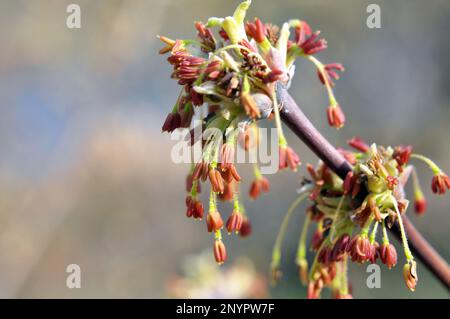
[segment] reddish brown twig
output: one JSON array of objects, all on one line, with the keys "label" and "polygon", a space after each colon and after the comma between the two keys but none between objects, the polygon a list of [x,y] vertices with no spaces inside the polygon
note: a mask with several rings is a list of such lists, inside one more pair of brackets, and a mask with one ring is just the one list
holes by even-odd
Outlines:
[{"label": "reddish brown twig", "polygon": [[[277,91],[279,100],[282,106],[280,114],[283,121],[319,158],[339,176],[344,179],[348,172],[352,170],[352,167],[336,149],[336,148],[329,143],[314,126],[304,114],[284,87],[279,86]],[[439,255],[414,226],[405,215],[403,219],[404,226],[409,239],[410,248],[417,258],[419,260],[450,290],[450,268],[446,261]],[[400,232],[398,227],[390,229],[398,239],[400,237]]]}]

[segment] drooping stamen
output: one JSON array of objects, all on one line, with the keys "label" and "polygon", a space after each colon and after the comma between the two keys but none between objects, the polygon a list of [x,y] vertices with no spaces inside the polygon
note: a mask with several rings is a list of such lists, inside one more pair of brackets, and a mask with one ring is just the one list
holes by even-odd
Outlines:
[{"label": "drooping stamen", "polygon": [[302,194],[292,203],[283,219],[276,239],[272,254],[271,270],[272,278],[272,283],[275,285],[281,275],[279,269],[281,258],[281,248],[288,224],[293,213],[297,207],[307,197],[307,193]]},{"label": "drooping stamen", "polygon": [[399,210],[397,201],[394,196],[391,196],[391,199],[394,204],[394,208],[397,216],[398,222],[400,228],[402,243],[405,255],[406,258],[408,262],[413,260],[414,258],[409,247],[402,219],[401,214]]},{"label": "drooping stamen", "polygon": [[299,240],[296,257],[296,263],[299,268],[299,272],[300,278],[303,284],[307,284],[308,270],[308,265],[306,257],[306,244],[307,234],[311,219],[310,218],[309,213],[308,213],[305,218]]},{"label": "drooping stamen", "polygon": [[427,204],[426,199],[421,188],[418,177],[415,167],[414,166],[412,172],[413,178],[414,198],[414,204],[415,212],[420,215],[424,214],[425,213]]}]

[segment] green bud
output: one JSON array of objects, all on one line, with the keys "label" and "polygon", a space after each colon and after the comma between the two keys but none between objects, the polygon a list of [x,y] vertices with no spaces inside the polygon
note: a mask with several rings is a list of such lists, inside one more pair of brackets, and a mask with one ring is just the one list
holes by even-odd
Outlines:
[{"label": "green bud", "polygon": [[225,51],[221,51],[223,52],[220,52],[220,57],[224,60],[226,67],[227,67],[238,73],[239,73],[239,67],[237,63],[229,53]]},{"label": "green bud", "polygon": [[296,28],[300,26],[301,25],[301,21],[298,19],[292,19],[287,23],[289,23],[289,27],[294,28]]},{"label": "green bud", "polygon": [[398,176],[399,173],[397,167],[396,169],[397,164],[396,160],[392,159],[384,165],[386,169],[391,176]]},{"label": "green bud", "polygon": [[226,17],[223,22],[222,25],[223,28],[227,34],[232,44],[238,44],[242,39],[239,28],[238,24],[237,24],[235,19],[231,17]]},{"label": "green bud", "polygon": [[206,27],[211,28],[209,27],[214,27],[221,26],[224,20],[223,18],[222,18],[213,17],[209,18],[207,22]]},{"label": "green bud", "polygon": [[386,190],[388,188],[383,180],[377,176],[373,175],[372,176],[368,176],[368,188],[371,193],[380,193]]},{"label": "green bud", "polygon": [[247,11],[251,4],[251,0],[247,0],[239,4],[235,11],[233,15],[233,17],[238,25],[243,25],[246,14]]}]

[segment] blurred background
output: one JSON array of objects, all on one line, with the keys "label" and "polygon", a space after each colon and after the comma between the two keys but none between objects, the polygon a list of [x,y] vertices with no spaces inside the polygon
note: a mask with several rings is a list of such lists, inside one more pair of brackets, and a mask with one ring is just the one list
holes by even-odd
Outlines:
[{"label": "blurred background", "polygon": [[[214,260],[211,254],[202,258],[204,249],[210,252],[212,241],[203,224],[188,220],[184,214],[184,179],[189,166],[173,164],[169,159],[172,142],[167,134],[161,134],[161,127],[178,94],[177,84],[170,79],[171,68],[157,52],[162,46],[155,36],[161,34],[174,38],[191,38],[195,36],[193,21],[231,14],[239,1],[199,0],[96,0],[56,0],[26,1],[0,0],[0,297],[61,298],[84,297],[149,297],[192,296],[189,285],[173,287],[183,277],[202,276],[191,268]],[[369,141],[385,145],[413,144],[417,152],[429,155],[449,173],[450,169],[450,85],[448,79],[450,68],[450,43],[448,39],[450,2],[442,0],[427,2],[417,0],[375,1],[381,8],[382,29],[368,29],[366,25],[368,1],[295,0],[261,1],[255,0],[248,15],[278,24],[292,18],[305,19],[328,40],[329,49],[318,56],[323,62],[342,62],[347,70],[337,83],[335,93],[347,116],[348,124],[339,132],[327,126],[325,112],[327,101],[323,87],[319,84],[313,66],[299,60],[291,93],[318,128],[337,146],[344,146],[347,138],[358,135]],[[272,191],[255,202],[245,199],[247,211],[253,223],[253,234],[248,238],[225,237],[230,261],[218,271],[213,269],[214,276],[228,276],[236,266],[246,276],[248,285],[259,287],[260,295],[247,291],[233,296],[266,296],[290,298],[305,298],[305,290],[299,282],[294,261],[298,235],[304,216],[303,209],[298,211],[289,227],[283,251],[282,264],[284,275],[277,287],[268,289],[266,282],[273,244],[283,215],[296,195],[295,191],[304,172],[303,166],[297,174],[283,172],[270,177]],[[381,289],[367,289],[365,267],[352,265],[350,272],[355,298],[448,298],[449,294],[420,263],[418,290],[413,294],[406,289],[401,273],[402,256],[396,269],[382,271]],[[430,172],[419,164],[419,171],[429,203],[428,213],[420,219],[410,212],[412,220],[445,259],[450,260],[450,196],[430,197]],[[66,28],[66,7],[71,3],[80,4],[82,29]],[[65,267],[73,263],[81,266],[81,289],[67,289]],[[316,162],[315,156],[290,133],[288,140],[307,162]],[[222,279],[212,280],[219,286],[227,282]],[[245,191],[250,179],[246,178],[242,184]],[[218,292],[205,296],[221,296]]]}]

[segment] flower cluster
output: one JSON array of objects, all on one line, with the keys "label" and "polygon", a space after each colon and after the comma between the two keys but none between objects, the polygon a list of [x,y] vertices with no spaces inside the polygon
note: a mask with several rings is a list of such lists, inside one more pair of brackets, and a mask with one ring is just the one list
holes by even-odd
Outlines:
[{"label": "flower cluster", "polygon": [[[182,88],[177,100],[161,128],[167,133],[180,128],[190,128],[189,145],[202,147],[201,158],[194,160],[186,181],[186,216],[200,220],[204,218],[205,210],[199,196],[202,182],[210,181],[209,205],[205,220],[207,231],[214,235],[213,253],[217,263],[221,264],[227,260],[227,251],[222,238],[222,229],[245,236],[251,234],[251,225],[243,207],[240,192],[241,177],[234,163],[235,151],[239,145],[250,154],[260,141],[257,125],[261,119],[274,120],[278,135],[279,170],[289,168],[296,171],[301,159],[288,144],[282,129],[276,88],[280,86],[288,88],[293,77],[296,58],[303,58],[313,63],[317,71],[319,80],[325,87],[330,101],[326,112],[329,125],[339,129],[345,124],[345,116],[333,93],[334,83],[344,69],[340,63],[322,64],[315,55],[327,48],[327,42],[303,20],[291,20],[280,27],[257,20],[244,22],[251,0],[241,2],[231,17],[211,18],[204,24],[196,21],[197,40],[175,40],[159,36],[166,46],[160,50],[161,54],[169,54],[168,61],[173,68],[172,76]],[[271,269],[274,282],[280,277],[281,245],[291,215],[303,200],[311,201],[300,237],[297,258],[300,278],[307,285],[308,297],[317,299],[324,287],[330,287],[337,298],[351,298],[351,293],[347,277],[347,264],[349,260],[358,263],[375,263],[378,259],[390,269],[398,262],[397,251],[388,238],[387,229],[398,223],[401,234],[404,253],[406,260],[403,271],[406,284],[410,290],[414,290],[418,280],[415,261],[409,248],[402,220],[409,203],[405,196],[403,187],[411,175],[413,180],[415,211],[422,215],[426,209],[426,200],[420,187],[416,171],[409,163],[412,158],[425,161],[433,172],[431,188],[434,193],[443,194],[450,188],[450,178],[433,162],[424,156],[412,153],[411,146],[385,147],[367,144],[359,138],[352,138],[348,144],[357,151],[339,150],[353,168],[343,180],[321,161],[316,167],[308,164],[307,169],[311,177],[304,180],[302,192],[286,214],[274,247]],[[270,188],[269,181],[262,175],[258,164],[253,164],[254,177],[248,195],[254,200]],[[306,242],[308,229],[313,224],[317,225],[309,247],[316,253],[312,266],[308,267]],[[234,203],[227,220],[223,219],[217,204],[219,200]],[[203,135],[201,139],[194,134],[197,128],[195,118],[202,133],[212,129],[215,133]]]},{"label": "flower cluster", "polygon": [[[315,167],[308,165],[311,179],[305,179],[301,194],[291,207],[284,219],[273,252],[272,268],[273,280],[277,281],[281,273],[279,269],[281,256],[280,249],[286,226],[294,209],[306,198],[312,203],[306,211],[306,217],[300,238],[296,261],[301,279],[307,286],[308,298],[319,298],[323,287],[329,287],[336,298],[351,298],[350,286],[347,279],[347,264],[349,260],[356,263],[376,263],[378,259],[389,269],[397,264],[398,258],[396,249],[389,241],[387,230],[397,223],[400,230],[404,254],[406,259],[403,272],[406,286],[414,292],[418,279],[415,260],[409,248],[401,217],[406,213],[409,202],[405,197],[404,186],[412,173],[413,178],[415,209],[418,214],[424,214],[426,205],[425,198],[419,184],[415,168],[409,163],[412,158],[424,161],[431,169],[433,174],[431,188],[434,193],[443,194],[449,189],[449,177],[431,160],[421,155],[412,153],[412,146],[386,147],[367,144],[359,138],[352,138],[348,143],[357,151],[339,150],[342,154],[353,166],[353,170],[349,172],[343,181],[322,162]],[[310,243],[310,249],[316,253],[313,263],[308,270],[306,242],[308,229],[312,223],[316,224]]]},{"label": "flower cluster", "polygon": [[[214,134],[202,141],[202,158],[192,166],[187,183],[186,216],[202,220],[204,213],[204,208],[198,197],[201,182],[210,181],[211,190],[208,214],[206,218],[208,231],[215,233],[214,255],[218,263],[224,262],[227,255],[220,231],[224,225],[229,232],[236,232],[242,235],[250,232],[250,225],[238,196],[238,184],[242,180],[233,162],[235,146],[240,143],[248,152],[258,143],[257,120],[264,119],[274,119],[278,135],[279,169],[291,168],[295,172],[300,162],[300,158],[288,144],[282,130],[276,93],[276,87],[279,83],[288,88],[295,71],[294,61],[298,58],[303,58],[313,63],[317,71],[320,82],[325,86],[329,97],[329,106],[327,110],[328,123],[333,127],[340,128],[344,125],[345,117],[333,93],[334,80],[339,78],[338,72],[345,70],[340,63],[322,64],[314,55],[327,48],[327,43],[320,35],[320,31],[313,32],[307,22],[300,20],[292,20],[283,24],[281,28],[272,24],[264,23],[259,19],[252,21],[244,21],[247,10],[252,2],[248,0],[241,3],[232,16],[221,18],[210,18],[206,24],[196,21],[197,39],[191,40],[173,40],[163,36],[158,37],[166,46],[160,50],[161,54],[169,54],[168,61],[173,68],[172,76],[182,88],[178,98],[162,127],[162,131],[171,132],[179,128],[193,128],[195,119],[200,120],[203,131],[210,129],[218,130],[221,134]],[[251,198],[256,199],[261,193],[269,191],[269,182],[261,174],[256,164],[254,169],[255,177],[249,192]],[[216,206],[216,199],[234,202],[234,209],[225,224]],[[201,142],[191,138],[191,144]]]}]

